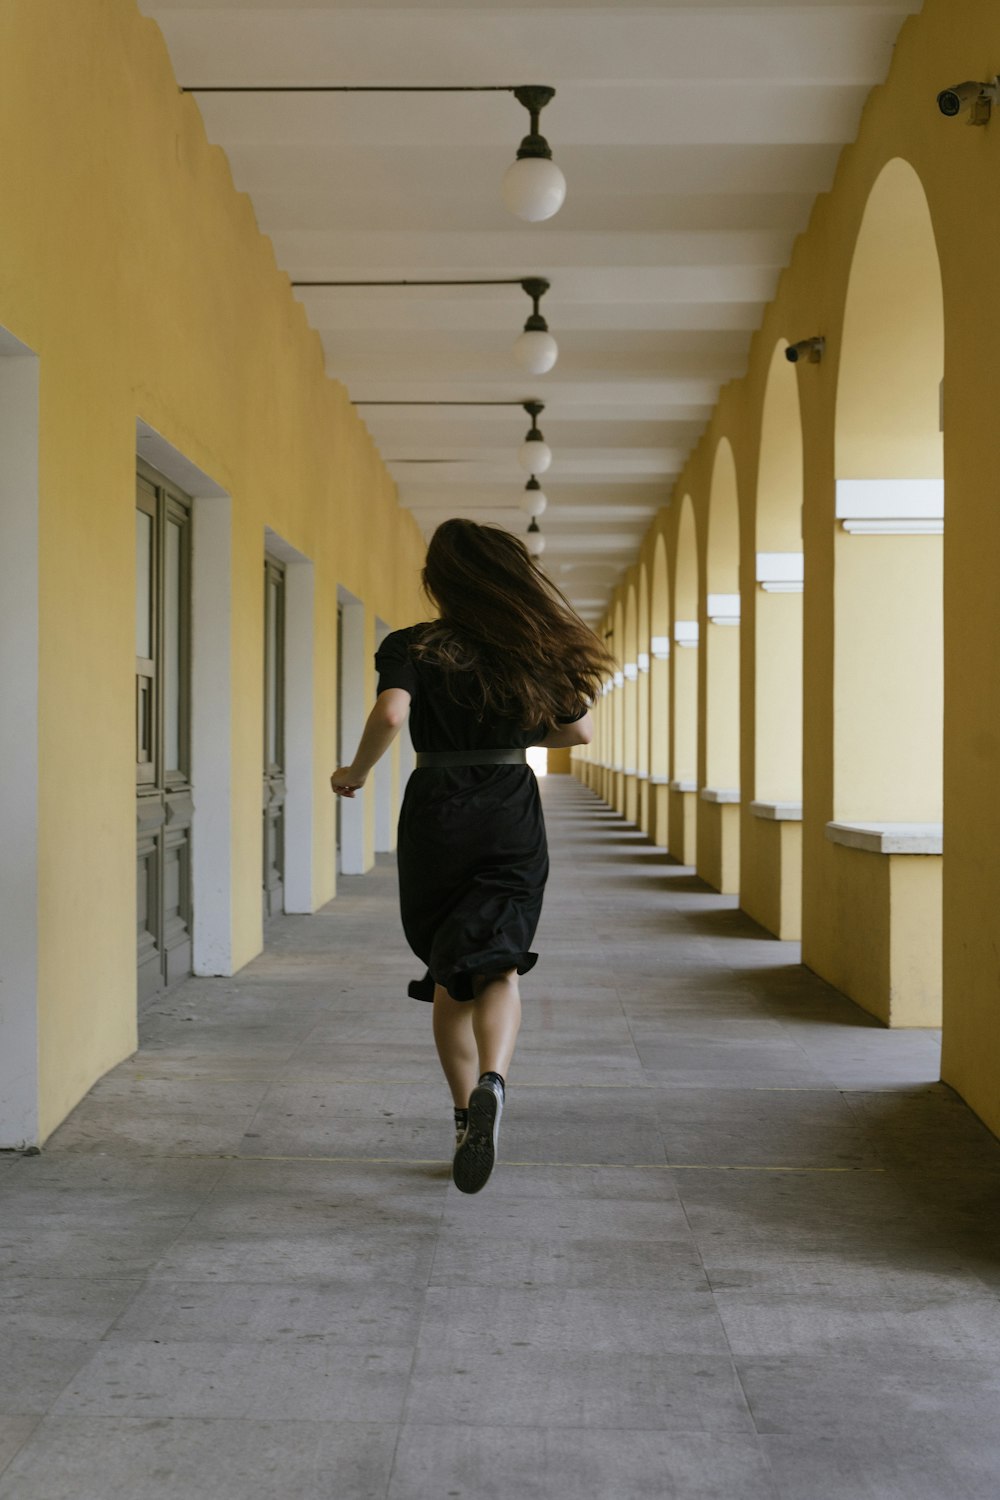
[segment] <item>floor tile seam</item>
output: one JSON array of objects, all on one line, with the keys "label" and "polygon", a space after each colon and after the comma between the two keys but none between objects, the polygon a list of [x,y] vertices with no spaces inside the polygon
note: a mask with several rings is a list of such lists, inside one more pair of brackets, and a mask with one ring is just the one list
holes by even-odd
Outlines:
[{"label": "floor tile seam", "polygon": [[[792,1172],[806,1174],[850,1174],[891,1175],[884,1166],[822,1166],[793,1163],[766,1164],[750,1163],[711,1163],[586,1161],[532,1160],[512,1160],[504,1157],[503,1166],[532,1169],[595,1170],[743,1172]],[[429,1166],[442,1168],[448,1166],[448,1158],[429,1158],[227,1153],[153,1153],[146,1155],[135,1153],[119,1159],[130,1161],[202,1161],[274,1163],[310,1163],[318,1165],[339,1165],[408,1167]],[[63,1160],[78,1157],[89,1158],[82,1153],[68,1152],[60,1153]],[[195,1214],[201,1211],[201,1204],[188,1219],[178,1236],[184,1233]]]},{"label": "floor tile seam", "polygon": [[47,1414],[29,1413],[31,1414],[23,1414],[28,1420],[32,1420],[31,1427],[7,1458],[0,1462],[0,1478],[8,1470],[17,1457],[34,1437],[39,1427],[46,1419]]},{"label": "floor tile seam", "polygon": [[[436,1421],[404,1416],[399,1424],[404,1428],[433,1428],[447,1431],[487,1429],[507,1433],[526,1431],[545,1433],[603,1433],[614,1435],[627,1432],[658,1434],[669,1439],[696,1437],[708,1439],[742,1439],[756,1444],[760,1437],[754,1424],[735,1426],[724,1422],[697,1426],[682,1424],[668,1426],[620,1421],[613,1423],[550,1420],[546,1422],[524,1421],[505,1423],[485,1423],[456,1416],[447,1421]],[[788,1436],[783,1432],[775,1432],[773,1436]]]},{"label": "floor tile seam", "polygon": [[726,1346],[733,1377],[740,1392],[745,1413],[755,1435],[758,1449],[760,1449],[760,1434],[753,1416],[747,1392],[738,1368],[728,1329],[725,1323],[708,1267],[705,1261],[699,1237],[691,1220],[687,1205],[682,1194],[678,1193],[677,1198],[691,1243],[695,1250],[700,1268],[710,1292],[714,1309]]}]

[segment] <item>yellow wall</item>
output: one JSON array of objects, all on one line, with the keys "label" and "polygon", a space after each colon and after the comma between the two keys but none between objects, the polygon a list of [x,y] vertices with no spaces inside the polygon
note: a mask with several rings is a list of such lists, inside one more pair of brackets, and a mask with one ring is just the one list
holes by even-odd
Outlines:
[{"label": "yellow wall", "polygon": [[0,219],[0,324],[40,356],[40,1075],[43,1135],[49,1133],[101,1073],[132,1051],[136,1042],[134,692],[134,488],[136,419],[147,422],[233,496],[232,563],[232,934],[237,967],[260,949],[262,641],[262,558],[266,525],[315,562],[316,903],[332,895],[333,810],[324,780],[335,756],[336,590],[340,582],[369,606],[369,648],[375,614],[397,626],[420,617],[416,576],[423,548],[415,523],[397,504],[392,483],[343,389],[325,377],[322,350],[256,222],[248,199],[234,190],[224,153],[208,144],[195,100],[178,92],[162,36],[129,0],[9,0],[0,13],[0,124],[4,209]]}]

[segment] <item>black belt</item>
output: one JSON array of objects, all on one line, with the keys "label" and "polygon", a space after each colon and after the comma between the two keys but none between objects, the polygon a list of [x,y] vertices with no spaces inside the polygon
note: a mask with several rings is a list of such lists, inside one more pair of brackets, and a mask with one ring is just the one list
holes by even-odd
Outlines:
[{"label": "black belt", "polygon": [[527,763],[526,751],[522,749],[501,749],[492,750],[422,752],[416,752],[416,768],[439,767],[460,767],[480,765],[511,765]]}]

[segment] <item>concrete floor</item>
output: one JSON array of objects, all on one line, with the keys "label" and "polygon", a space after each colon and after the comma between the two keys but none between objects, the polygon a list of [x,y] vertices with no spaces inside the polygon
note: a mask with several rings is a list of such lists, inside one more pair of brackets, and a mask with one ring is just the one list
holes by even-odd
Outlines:
[{"label": "concrete floor", "polygon": [[352,881],[326,912],[275,924],[267,953],[234,979],[189,982],[147,1016],[141,1051],[98,1084],[38,1157],[0,1157],[0,1500],[679,1500],[996,1500],[1000,1483],[1000,1146],[937,1079],[937,1036],[887,1032],[796,964],[796,949],[773,941],[568,777],[546,783],[553,871],[504,1125],[501,1166],[481,1196],[463,1199],[449,1183],[450,1104],[436,1071],[426,1008],[404,997],[413,966],[397,924],[392,863]]}]

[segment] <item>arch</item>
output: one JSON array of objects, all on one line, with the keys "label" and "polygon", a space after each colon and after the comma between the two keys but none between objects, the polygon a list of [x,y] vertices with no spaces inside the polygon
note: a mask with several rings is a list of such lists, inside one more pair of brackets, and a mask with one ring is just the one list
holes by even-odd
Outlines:
[{"label": "arch", "polygon": [[860,225],[851,266],[842,327],[836,406],[836,470],[838,479],[923,479],[943,476],[943,443],[940,420],[940,387],[943,376],[944,312],[940,263],[928,201],[921,180],[909,162],[896,157],[883,168],[871,190]]},{"label": "arch", "polygon": [[730,441],[722,437],[716,450],[709,497],[706,566],[707,588],[705,635],[705,728],[701,784],[707,788],[732,790],[739,787],[740,674],[739,663],[740,576],[739,571],[740,529],[736,468]]},{"label": "arch", "polygon": [[942,815],[943,682],[943,447],[939,398],[944,366],[944,310],[940,262],[926,193],[914,167],[899,157],[887,163],[874,184],[861,221],[851,267],[843,323],[836,406],[837,535],[835,541],[834,820],[938,823]]},{"label": "arch", "polygon": [[714,459],[709,502],[707,536],[707,583],[709,593],[737,593],[739,589],[739,509],[735,460],[729,440],[724,437],[719,440]]},{"label": "arch", "polygon": [[754,688],[753,800],[795,804],[802,801],[803,637],[802,604],[803,571],[802,515],[804,454],[797,370],[785,357],[788,343],[783,339],[776,344],[769,367],[762,410],[755,513]]}]

